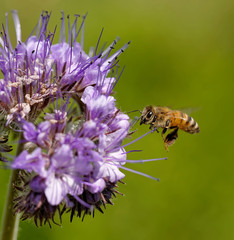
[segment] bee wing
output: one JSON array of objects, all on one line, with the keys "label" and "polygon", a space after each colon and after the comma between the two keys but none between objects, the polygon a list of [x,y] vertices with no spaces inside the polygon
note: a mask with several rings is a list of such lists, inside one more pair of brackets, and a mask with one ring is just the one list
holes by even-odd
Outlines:
[{"label": "bee wing", "polygon": [[182,107],[184,108],[177,108],[177,110],[178,110],[189,115],[192,113],[197,112],[201,110],[201,107],[188,107],[186,108]]}]

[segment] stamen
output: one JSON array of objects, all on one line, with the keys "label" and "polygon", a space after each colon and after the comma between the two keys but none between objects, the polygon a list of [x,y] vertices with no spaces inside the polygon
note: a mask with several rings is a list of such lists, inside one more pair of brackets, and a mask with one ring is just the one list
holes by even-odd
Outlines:
[{"label": "stamen", "polygon": [[137,174],[144,176],[148,178],[150,178],[157,181],[161,181],[160,180],[159,178],[156,178],[144,173],[131,169],[121,166],[118,167],[121,168],[127,171]]},{"label": "stamen", "polygon": [[[116,60],[119,55],[124,52],[125,48],[126,50],[127,48],[131,42],[130,40],[128,43],[123,46],[123,47],[110,57],[107,59],[105,59],[102,65],[101,71],[102,70],[104,69],[102,68],[106,68],[109,63]],[[111,48],[110,51],[112,50]]]},{"label": "stamen", "polygon": [[103,51],[102,56],[105,56],[107,53],[107,57],[112,49],[113,49],[114,45],[116,45],[116,43],[121,39],[118,37],[112,42],[114,43],[112,43],[107,47],[105,51]]},{"label": "stamen", "polygon": [[67,17],[68,25],[68,43],[72,42],[71,41],[71,34],[70,21],[70,17],[68,13]]},{"label": "stamen", "polygon": [[116,159],[116,161],[120,162],[135,163],[139,163],[150,162],[154,161],[167,160],[167,157],[163,158],[159,158],[153,159],[137,160],[121,160],[117,159],[119,160]]},{"label": "stamen", "polygon": [[152,133],[158,129],[156,128],[153,129],[148,132],[144,134],[138,138],[134,140],[129,143],[126,144],[122,146],[124,148],[129,145],[134,143],[144,137],[151,133]]},{"label": "stamen", "polygon": [[[72,38],[75,42],[74,38],[75,39],[77,28],[77,20],[79,16],[80,18],[80,15],[76,14],[75,16],[75,20],[72,26],[71,31],[71,40]],[[73,41],[72,43],[74,43]]]},{"label": "stamen", "polygon": [[36,27],[37,27],[37,31],[36,35],[38,38],[41,25],[41,22],[43,18],[44,10],[43,12],[42,10],[41,15],[39,19],[39,21]]},{"label": "stamen", "polygon": [[60,34],[59,43],[64,43],[66,41],[65,34],[65,24],[64,17],[64,13],[65,12],[61,11],[62,16],[61,21],[62,21],[61,24]]},{"label": "stamen", "polygon": [[57,27],[57,25],[56,25],[53,33],[52,36],[49,47],[48,51],[49,53],[53,42],[56,31]]},{"label": "stamen", "polygon": [[121,154],[126,154],[134,152],[141,152],[143,150],[129,150],[131,151],[126,151]]},{"label": "stamen", "polygon": [[12,10],[11,12],[12,12],[14,24],[15,26],[16,35],[17,43],[21,42],[21,27],[19,18],[18,14],[16,10]]},{"label": "stamen", "polygon": [[80,32],[81,31],[85,21],[87,14],[87,13],[83,16],[83,20],[81,24],[79,29],[78,30],[78,31],[75,36],[74,38],[74,42],[75,42]]},{"label": "stamen", "polygon": [[[113,88],[111,88],[113,84],[114,80],[115,82],[115,78],[113,78],[113,76],[114,71],[113,70],[110,77],[110,81],[109,81],[105,96],[109,96],[111,92],[111,89]],[[112,80],[113,79],[113,82]]]},{"label": "stamen", "polygon": [[[46,23],[46,16],[43,16],[42,14],[42,24],[40,28],[38,40],[40,41],[41,38],[42,40],[44,35]],[[44,12],[43,13],[44,15]]]},{"label": "stamen", "polygon": [[[84,33],[85,25],[85,21],[84,21],[82,29],[81,38],[80,44],[82,51],[84,48]],[[87,15],[87,12],[85,16],[82,17],[85,19]]]},{"label": "stamen", "polygon": [[5,28],[6,34],[5,33],[6,37],[11,53],[13,50],[13,49],[10,41],[8,27],[8,13],[5,14],[6,20],[6,30]]},{"label": "stamen", "polygon": [[104,30],[104,29],[103,27],[99,36],[98,41],[96,46],[94,55],[96,56],[97,51],[100,41],[102,35]]},{"label": "stamen", "polygon": [[118,82],[125,68],[125,66],[124,66],[118,77],[114,83],[111,89],[110,88],[109,96],[113,90]]}]

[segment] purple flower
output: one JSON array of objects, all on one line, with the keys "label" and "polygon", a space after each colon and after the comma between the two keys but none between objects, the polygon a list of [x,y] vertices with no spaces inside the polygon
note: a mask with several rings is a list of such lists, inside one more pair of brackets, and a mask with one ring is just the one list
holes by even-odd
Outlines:
[{"label": "purple flower", "polygon": [[34,171],[36,173],[40,176],[43,177],[46,175],[46,168],[47,160],[46,158],[42,156],[41,150],[40,148],[36,148],[30,155],[27,151],[23,151],[19,156],[17,156],[12,164],[12,168],[26,170],[30,172]]},{"label": "purple flower", "polygon": [[81,97],[82,102],[84,102],[88,109],[88,119],[93,119],[91,120],[97,121],[97,120],[101,122],[105,118],[110,115],[113,115],[114,111],[116,110],[115,105],[115,100],[113,96],[97,95],[97,94],[94,88],[89,86],[85,89],[82,99]]},{"label": "purple flower", "polygon": [[36,144],[43,147],[46,146],[46,141],[48,141],[49,134],[51,127],[51,125],[49,121],[46,121],[39,124],[37,130],[36,129],[33,123],[29,122],[24,122],[23,126],[24,134],[24,139],[28,141]]},{"label": "purple flower", "polygon": [[74,163],[74,158],[72,150],[70,146],[64,143],[53,155],[51,158],[51,164],[48,170],[48,174],[46,177],[46,184],[45,193],[48,202],[52,205],[59,205],[67,194],[74,195],[81,195],[83,192],[83,185],[82,181],[77,180],[78,176],[75,174]]},{"label": "purple flower", "polygon": [[[116,106],[116,100],[112,95],[113,89],[119,79],[116,66],[118,57],[127,48],[128,43],[114,53],[113,51],[116,40],[104,51],[97,53],[98,45],[92,56],[85,53],[81,44],[76,41],[79,33],[77,24],[78,16],[76,16],[73,24],[68,23],[68,41],[66,42],[64,15],[62,19],[60,42],[55,44],[53,42],[55,31],[48,31],[49,14],[45,12],[41,15],[36,34],[29,37],[24,43],[21,39],[21,29],[17,13],[13,12],[18,42],[17,46],[13,49],[9,40],[9,36],[3,30],[3,36],[0,40],[2,47],[0,53],[0,68],[3,72],[4,78],[0,80],[0,110],[5,113],[8,125],[17,124],[18,129],[23,133],[24,150],[13,160],[11,168],[23,170],[27,186],[22,183],[18,188],[24,189],[17,200],[14,211],[22,213],[22,219],[32,218],[41,225],[53,219],[56,212],[61,215],[65,212],[71,212],[71,220],[74,215],[91,214],[94,208],[102,212],[102,207],[107,203],[112,204],[111,199],[115,194],[117,184],[126,176],[122,171],[126,162],[130,162],[127,158],[127,153],[121,144],[129,134],[130,124],[128,115],[121,112]],[[64,207],[61,213],[60,206]],[[81,24],[82,29],[85,18]]]},{"label": "purple flower", "polygon": [[87,186],[87,190],[92,193],[94,194],[95,193],[102,192],[106,186],[106,183],[104,179],[100,178],[94,182],[90,183],[88,182],[84,184]]}]

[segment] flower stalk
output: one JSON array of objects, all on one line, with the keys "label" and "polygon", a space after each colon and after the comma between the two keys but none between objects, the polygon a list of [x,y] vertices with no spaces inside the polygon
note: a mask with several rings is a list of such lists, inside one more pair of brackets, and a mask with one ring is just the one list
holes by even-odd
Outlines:
[{"label": "flower stalk", "polygon": [[[19,179],[19,170],[15,169],[12,169],[8,188],[8,192],[4,211],[3,219],[1,231],[1,240],[15,240],[17,239],[18,231],[19,220],[20,218],[19,214],[15,214],[14,211],[14,201],[16,192],[15,185]],[[23,144],[21,144],[23,135],[21,133],[19,139],[18,144],[19,142],[17,149],[16,156],[20,154],[22,152],[23,148]]]}]

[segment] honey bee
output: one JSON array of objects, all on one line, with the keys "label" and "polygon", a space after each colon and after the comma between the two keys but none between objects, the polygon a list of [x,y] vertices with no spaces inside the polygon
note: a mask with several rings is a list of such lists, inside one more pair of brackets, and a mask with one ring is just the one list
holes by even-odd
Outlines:
[{"label": "honey bee", "polygon": [[[161,128],[163,129],[161,133],[161,135],[164,141],[164,145],[167,151],[168,151],[168,146],[172,145],[178,137],[178,130],[180,129],[191,134],[197,133],[201,132],[200,131],[198,124],[193,118],[182,112],[177,110],[171,110],[171,109],[167,107],[153,106],[146,106],[143,111],[140,120],[141,118],[140,124],[150,124],[150,129],[157,128],[155,129]],[[167,137],[164,137],[164,135],[167,131],[168,129],[172,129],[172,131],[165,136]]]}]

